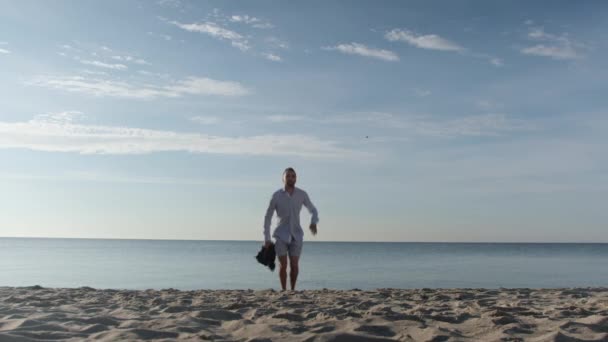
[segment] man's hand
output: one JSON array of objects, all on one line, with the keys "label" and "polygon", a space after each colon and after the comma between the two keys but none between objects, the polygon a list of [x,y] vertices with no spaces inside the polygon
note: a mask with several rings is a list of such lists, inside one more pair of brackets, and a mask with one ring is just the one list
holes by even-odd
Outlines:
[{"label": "man's hand", "polygon": [[309,226],[311,232],[312,232],[313,235],[316,235],[317,233],[317,225],[315,224],[310,224],[310,228]]},{"label": "man's hand", "polygon": [[265,248],[269,248],[272,244],[272,242],[270,241],[265,241],[265,245],[264,246]]}]

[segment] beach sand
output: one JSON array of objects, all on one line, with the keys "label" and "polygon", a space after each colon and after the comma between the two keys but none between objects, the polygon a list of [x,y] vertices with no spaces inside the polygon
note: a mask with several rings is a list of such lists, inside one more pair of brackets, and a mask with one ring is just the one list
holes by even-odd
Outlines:
[{"label": "beach sand", "polygon": [[212,290],[180,291],[172,289],[156,290],[98,290],[90,288],[59,289],[35,287],[0,287],[0,341],[69,340],[167,340],[266,341],[495,341],[608,341],[608,288],[544,289],[418,289],[414,290],[380,289],[371,291],[353,290],[312,290],[289,292],[279,292],[272,290]]}]

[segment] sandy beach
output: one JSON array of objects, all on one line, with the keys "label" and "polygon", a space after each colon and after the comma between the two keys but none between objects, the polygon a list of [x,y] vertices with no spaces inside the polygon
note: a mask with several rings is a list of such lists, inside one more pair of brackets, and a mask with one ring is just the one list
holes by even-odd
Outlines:
[{"label": "sandy beach", "polygon": [[167,340],[264,341],[506,341],[608,341],[608,288],[537,289],[418,289],[414,290],[380,289],[371,291],[353,290],[312,290],[289,292],[279,292],[272,290],[211,290],[181,291],[172,289],[139,291],[131,290],[100,290],[89,288],[60,289],[35,287],[0,287],[0,341],[75,340]]}]

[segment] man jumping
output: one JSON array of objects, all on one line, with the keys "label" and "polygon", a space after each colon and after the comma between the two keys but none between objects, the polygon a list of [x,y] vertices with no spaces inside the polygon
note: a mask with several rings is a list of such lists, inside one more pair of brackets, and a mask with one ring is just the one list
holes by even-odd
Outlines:
[{"label": "man jumping", "polygon": [[275,250],[279,259],[280,267],[279,274],[282,290],[286,290],[287,270],[287,257],[289,254],[291,290],[295,290],[295,287],[299,271],[298,264],[303,245],[303,237],[304,233],[300,223],[300,212],[303,204],[308,209],[312,216],[311,220],[310,229],[313,235],[317,234],[318,213],[315,207],[304,190],[295,187],[296,179],[296,173],[294,169],[290,167],[283,172],[283,179],[284,187],[276,191],[272,196],[265,216],[264,225],[264,231],[265,247],[269,247],[272,243],[270,232],[271,221],[274,213],[276,211],[279,222],[272,235],[275,239]]}]

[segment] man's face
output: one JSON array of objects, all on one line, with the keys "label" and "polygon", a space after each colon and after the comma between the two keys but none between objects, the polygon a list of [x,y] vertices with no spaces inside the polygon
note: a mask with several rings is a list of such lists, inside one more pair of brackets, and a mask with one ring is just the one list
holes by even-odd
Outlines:
[{"label": "man's face", "polygon": [[296,180],[296,176],[295,172],[291,171],[287,171],[284,175],[284,182],[288,187],[292,187],[295,186]]}]

